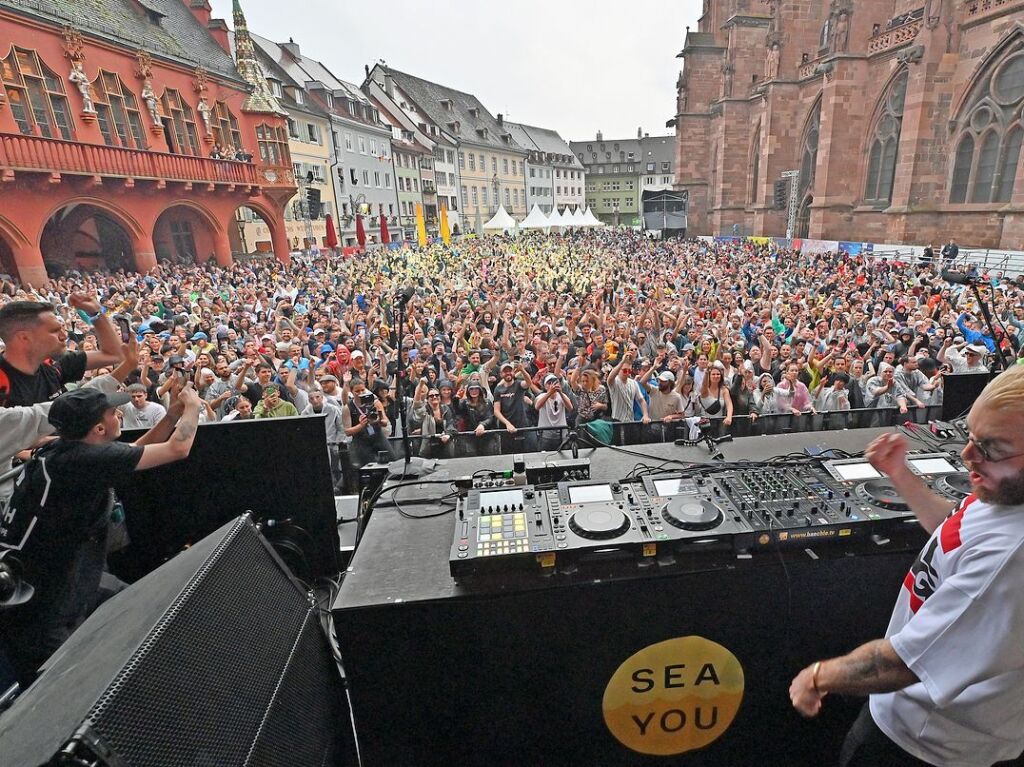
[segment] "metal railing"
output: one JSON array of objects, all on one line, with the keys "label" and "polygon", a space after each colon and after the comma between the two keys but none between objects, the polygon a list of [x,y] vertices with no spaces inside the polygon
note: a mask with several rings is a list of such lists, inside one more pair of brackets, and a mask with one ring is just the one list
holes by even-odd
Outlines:
[{"label": "metal railing", "polygon": [[[941,417],[942,405],[934,405],[923,408],[910,407],[906,413],[900,413],[899,408],[868,408],[800,414],[772,414],[752,418],[748,415],[735,415],[729,427],[724,426],[724,417],[709,417],[705,432],[716,438],[728,434],[738,437],[895,426],[908,421],[923,424]],[[497,455],[555,449],[565,441],[572,429],[568,427],[553,428],[525,427],[511,433],[503,428],[488,430],[478,437],[474,432],[456,432],[446,445],[437,437],[422,437],[417,434],[410,437],[413,454],[444,458]],[[684,420],[654,421],[650,423],[603,421],[612,431],[611,445],[622,446],[672,442],[689,438],[689,427]],[[578,429],[580,448],[604,444],[582,424]],[[402,456],[402,437],[391,437],[389,441],[395,456]]]}]

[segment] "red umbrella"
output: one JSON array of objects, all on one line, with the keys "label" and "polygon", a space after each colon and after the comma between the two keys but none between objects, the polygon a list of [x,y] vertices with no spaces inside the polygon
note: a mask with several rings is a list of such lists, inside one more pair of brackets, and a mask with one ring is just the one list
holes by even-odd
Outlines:
[{"label": "red umbrella", "polygon": [[366,235],[363,224],[361,215],[357,214],[356,217],[356,236],[360,247],[365,249],[366,239]]},{"label": "red umbrella", "polygon": [[387,218],[383,213],[383,205],[381,205],[380,226],[380,233],[381,243],[385,245],[390,243],[391,239],[387,224]]},{"label": "red umbrella", "polygon": [[327,247],[332,249],[336,248],[338,244],[338,240],[333,220],[331,214],[327,214],[325,217],[325,226],[326,230],[325,239],[325,243]]}]

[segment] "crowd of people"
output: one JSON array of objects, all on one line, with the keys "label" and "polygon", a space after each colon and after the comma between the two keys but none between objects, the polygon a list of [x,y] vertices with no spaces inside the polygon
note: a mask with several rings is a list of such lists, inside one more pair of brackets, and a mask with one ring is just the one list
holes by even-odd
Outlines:
[{"label": "crowd of people", "polygon": [[[633,231],[603,230],[568,234],[472,239],[414,250],[378,250],[344,260],[326,255],[221,266],[162,264],[150,274],[69,272],[32,291],[5,281],[0,307],[38,301],[51,308],[67,351],[107,352],[91,371],[65,362],[60,384],[106,375],[124,361],[81,307],[84,300],[121,327],[129,371],[123,383],[132,400],[122,408],[125,428],[150,428],[161,419],[182,381],[190,381],[201,398],[200,422],[323,414],[337,482],[343,458],[356,467],[394,454],[403,420],[416,452],[427,457],[489,453],[511,442],[518,451],[558,448],[566,429],[589,424],[594,435],[610,435],[609,422],[633,423],[657,439],[677,420],[709,417],[721,428],[744,434],[777,427],[780,420],[853,410],[846,418],[869,418],[873,409],[920,417],[942,401],[944,372],[987,372],[996,353],[1012,363],[1014,342],[1024,327],[1022,284],[993,273],[978,274],[997,319],[995,336],[983,322],[971,290],[942,281],[936,264],[788,251],[766,245],[653,240]],[[411,285],[404,327],[397,325],[397,298]],[[7,404],[31,404],[12,380],[5,395]],[[0,358],[9,379],[26,374]],[[407,375],[401,405],[397,387],[400,366]]]}]

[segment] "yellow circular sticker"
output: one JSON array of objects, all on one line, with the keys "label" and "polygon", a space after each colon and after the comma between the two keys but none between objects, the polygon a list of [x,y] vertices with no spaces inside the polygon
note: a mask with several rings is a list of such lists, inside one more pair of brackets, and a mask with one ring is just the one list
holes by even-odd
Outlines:
[{"label": "yellow circular sticker", "polygon": [[688,636],[666,640],[643,648],[621,664],[609,681],[602,702],[604,718],[608,729],[622,744],[639,753],[655,755],[674,755],[705,747],[722,735],[730,726],[741,704],[744,691],[743,669],[736,657],[722,645],[698,636]]}]

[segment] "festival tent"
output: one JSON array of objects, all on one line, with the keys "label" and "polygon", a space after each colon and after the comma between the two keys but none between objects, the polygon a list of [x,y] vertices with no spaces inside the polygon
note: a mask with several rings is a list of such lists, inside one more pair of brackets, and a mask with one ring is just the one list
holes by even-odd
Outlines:
[{"label": "festival tent", "polygon": [[490,220],[483,224],[483,229],[486,231],[490,230],[511,231],[515,231],[517,223],[506,211],[502,205]]},{"label": "festival tent", "polygon": [[558,212],[557,208],[553,208],[547,219],[547,226],[554,228],[563,228],[567,225]]},{"label": "festival tent", "polygon": [[568,208],[565,208],[560,215],[560,224],[563,228],[567,228],[575,226],[577,224],[573,221],[572,216],[569,212]]},{"label": "festival tent", "polygon": [[582,225],[584,226],[599,227],[605,224],[595,217],[589,205],[585,212]]},{"label": "festival tent", "polygon": [[548,219],[536,204],[535,204],[526,218],[520,224],[520,228],[525,229],[547,229],[550,225]]},{"label": "festival tent", "polygon": [[582,209],[583,208],[577,207],[575,211],[572,215],[572,222],[574,226],[586,226],[586,223]]}]

